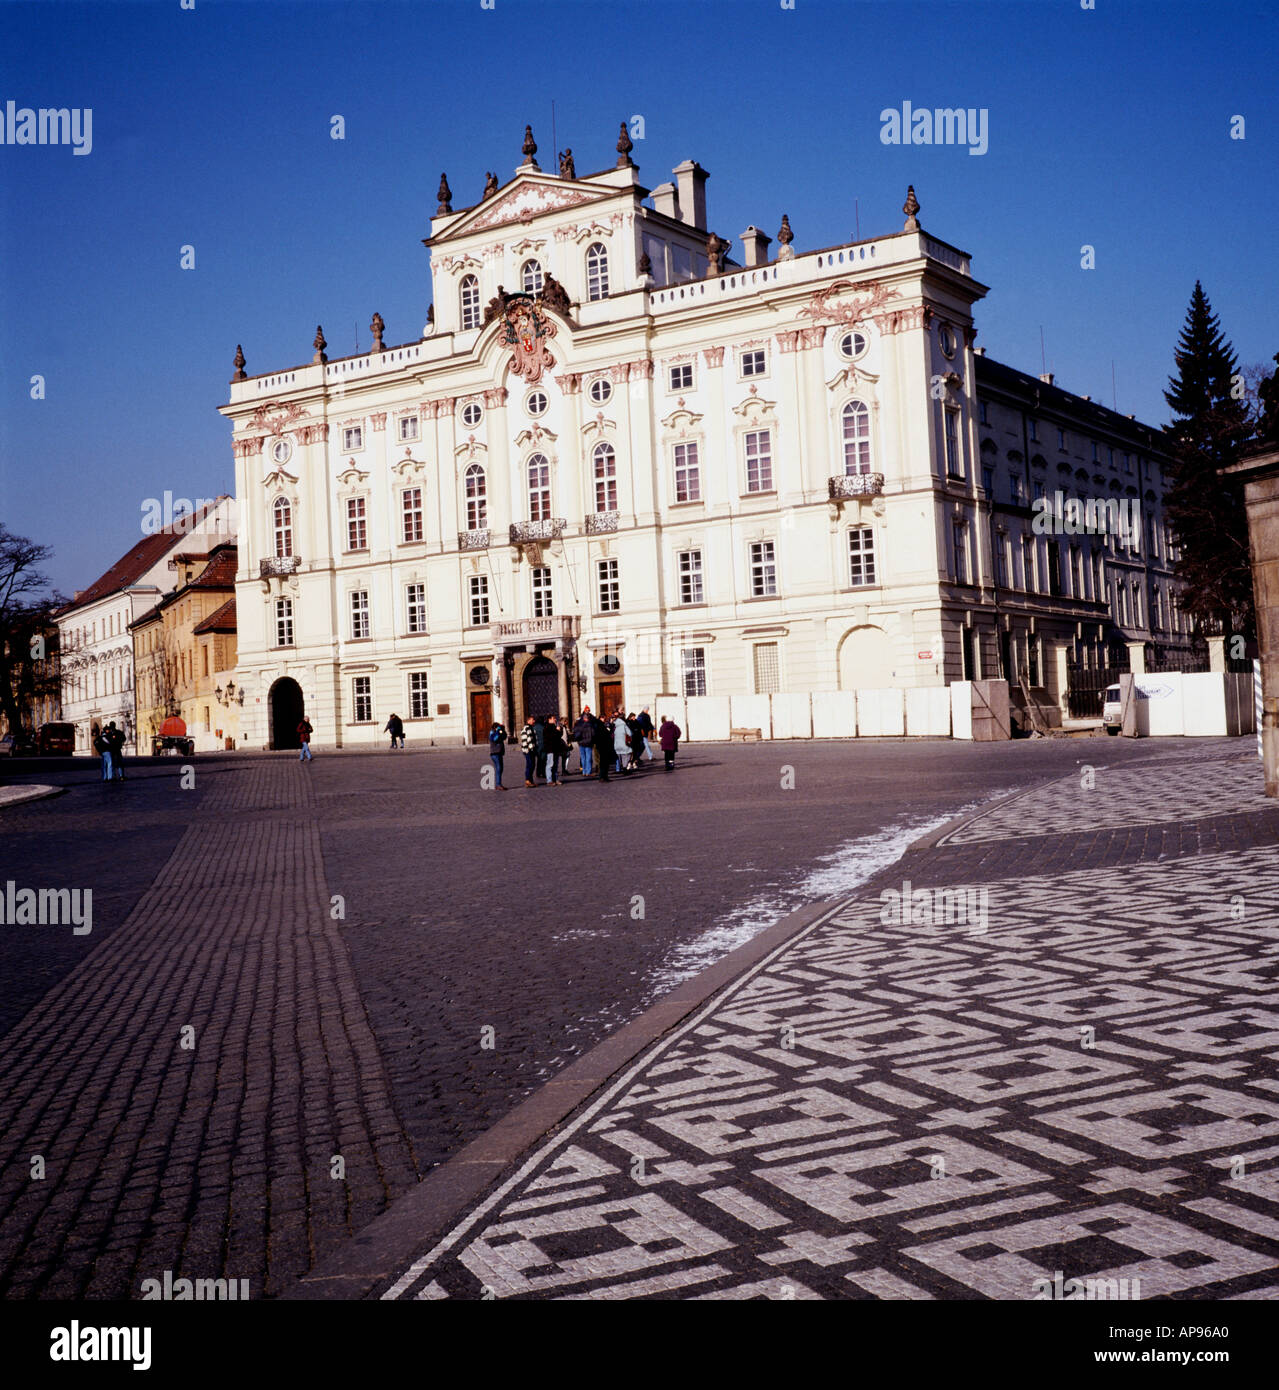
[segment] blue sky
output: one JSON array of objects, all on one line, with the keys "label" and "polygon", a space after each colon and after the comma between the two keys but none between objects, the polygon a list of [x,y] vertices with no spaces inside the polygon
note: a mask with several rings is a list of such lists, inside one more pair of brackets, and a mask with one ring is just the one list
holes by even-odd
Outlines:
[{"label": "blue sky", "polygon": [[[317,321],[336,357],[368,344],[372,311],[383,313],[389,344],[417,339],[432,295],[423,246],[441,169],[447,171],[457,207],[478,200],[488,168],[509,179],[531,121],[543,167],[554,168],[551,122],[583,174],[612,165],[618,122],[642,114],[646,132],[632,154],[650,188],[688,156],[707,167],[710,225],[733,242],[750,222],[772,234],[787,211],[799,250],[898,230],[906,184],[915,184],[924,228],[972,253],[972,272],[992,289],[976,310],[980,345],[1019,368],[1040,371],[1040,327],[1058,384],[1110,403],[1113,359],[1120,409],[1157,424],[1168,418],[1162,395],[1193,282],[1200,277],[1242,362],[1267,362],[1279,348],[1277,106],[1273,76],[1279,9],[1272,3],[1079,0],[910,4],[892,0],[706,0],[495,0],[420,0],[413,4],[209,0],[80,4],[0,4],[0,105],[93,108],[93,150],[0,145],[0,520],[56,549],[48,573],[65,592],[85,586],[137,540],[146,497],[208,496],[234,487],[229,425],[218,414],[240,341],[252,374],[309,360]],[[989,150],[881,144],[880,111],[902,104],[988,108]],[[1096,270],[1080,269],[1082,245],[1096,247]],[[1245,140],[1228,138],[1233,115],[1246,117]],[[195,246],[195,269],[179,269],[182,245]],[[345,140],[329,138],[334,113],[345,117]],[[32,375],[45,377],[45,400],[30,399]]]}]

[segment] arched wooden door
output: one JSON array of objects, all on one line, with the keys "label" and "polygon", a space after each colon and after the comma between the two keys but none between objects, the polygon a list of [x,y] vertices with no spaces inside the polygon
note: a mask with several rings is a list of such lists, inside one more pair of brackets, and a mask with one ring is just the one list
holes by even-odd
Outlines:
[{"label": "arched wooden door", "polygon": [[535,717],[560,714],[559,701],[559,669],[554,661],[542,656],[537,656],[526,665],[523,675],[524,713]]}]

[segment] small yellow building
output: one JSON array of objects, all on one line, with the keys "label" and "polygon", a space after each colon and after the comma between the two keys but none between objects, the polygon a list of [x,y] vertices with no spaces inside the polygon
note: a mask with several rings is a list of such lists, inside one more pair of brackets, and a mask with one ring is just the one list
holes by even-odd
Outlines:
[{"label": "small yellow building", "polygon": [[233,679],[236,657],[234,589],[237,551],[234,543],[223,543],[207,553],[179,552],[170,563],[177,572],[178,586],[131,625],[137,681],[137,723],[140,751],[148,751],[165,718],[175,714],[183,719],[198,752],[233,747],[239,731],[239,703]]}]

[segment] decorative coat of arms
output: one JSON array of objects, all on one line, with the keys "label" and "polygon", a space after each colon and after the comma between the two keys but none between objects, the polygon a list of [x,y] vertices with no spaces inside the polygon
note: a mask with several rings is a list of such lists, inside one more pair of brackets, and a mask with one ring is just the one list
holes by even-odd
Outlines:
[{"label": "decorative coat of arms", "polygon": [[555,361],[546,344],[557,333],[556,325],[543,312],[541,300],[526,294],[514,294],[506,297],[502,310],[502,341],[512,348],[511,371],[531,385],[540,381],[544,370],[553,366]]}]

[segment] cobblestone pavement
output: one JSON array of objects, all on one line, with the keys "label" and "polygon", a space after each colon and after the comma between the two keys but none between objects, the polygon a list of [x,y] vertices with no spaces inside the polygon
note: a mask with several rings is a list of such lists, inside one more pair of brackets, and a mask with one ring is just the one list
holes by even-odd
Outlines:
[{"label": "cobblestone pavement", "polygon": [[[1279,1297],[1279,808],[1261,796],[1256,757],[1217,748],[1071,778],[1018,797],[905,857],[892,876],[912,910],[893,918],[885,877],[793,938],[647,1051],[441,1239],[381,1290],[383,1298],[1047,1298],[1056,1278],[1140,1282],[1110,1286],[1147,1299]],[[933,890],[973,890],[962,916]]]},{"label": "cobblestone pavement", "polygon": [[[891,858],[920,827],[985,797],[1059,776],[1089,758],[1121,767],[1152,752],[1148,745],[1042,741],[1009,745],[871,743],[689,748],[680,773],[498,795],[479,791],[484,757],[472,751],[324,755],[305,768],[288,756],[197,759],[196,787],[182,789],[178,765],[131,768],[125,784],[106,788],[87,770],[38,774],[68,795],[0,810],[0,879],[94,889],[93,933],[5,926],[0,951],[0,1297],[136,1297],[141,1279],[163,1276],[248,1278],[253,1298],[283,1289],[557,1071],[640,1013],[675,973],[694,971],[797,902],[828,895]],[[1238,743],[1180,744],[1182,760],[1218,756]],[[999,843],[938,848],[935,855],[1000,852]]]}]

